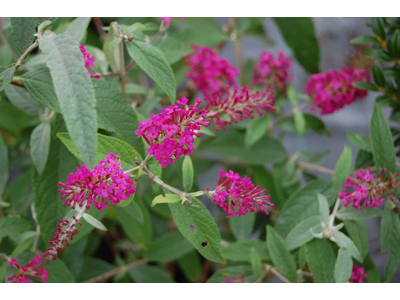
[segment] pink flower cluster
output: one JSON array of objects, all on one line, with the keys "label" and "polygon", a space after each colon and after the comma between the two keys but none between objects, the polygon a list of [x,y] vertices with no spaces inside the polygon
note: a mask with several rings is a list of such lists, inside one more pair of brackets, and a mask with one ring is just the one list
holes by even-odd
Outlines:
[{"label": "pink flower cluster", "polygon": [[16,283],[34,283],[27,276],[37,277],[43,280],[43,282],[47,282],[48,270],[43,269],[43,265],[41,263],[42,255],[37,254],[35,258],[30,260],[26,266],[18,266],[18,260],[14,258],[8,264],[17,268],[17,272],[14,275],[7,278],[9,282]]},{"label": "pink flower cluster", "polygon": [[224,279],[222,283],[249,283],[245,281],[245,276],[242,274],[236,274],[236,279],[231,278],[233,277],[228,277]]},{"label": "pink flower cluster", "polygon": [[279,50],[278,55],[275,59],[273,55],[274,54],[264,51],[260,55],[259,60],[254,67],[253,71],[252,84],[255,85],[264,85],[274,90],[285,91],[287,85],[292,81],[291,68],[291,62],[284,52],[280,51]]},{"label": "pink flower cluster", "polygon": [[[170,24],[171,20],[172,19],[175,17],[160,17],[160,19],[166,23],[168,25]],[[184,17],[180,17],[181,21],[184,21]]]},{"label": "pink flower cluster", "polygon": [[[242,216],[249,212],[258,212],[258,210],[263,211],[267,215],[269,214],[267,210],[264,206],[265,205],[272,207],[275,205],[267,201],[272,197],[269,195],[261,196],[261,194],[266,192],[266,190],[260,190],[259,186],[255,186],[248,177],[241,178],[239,174],[232,171],[224,172],[220,169],[220,178],[217,184],[214,192],[205,191],[207,195],[211,195],[213,201],[217,207],[221,207],[227,214],[227,218],[235,215]],[[234,210],[236,205],[237,211]]]},{"label": "pink flower cluster", "polygon": [[83,55],[83,57],[85,61],[85,66],[89,74],[92,78],[101,78],[101,76],[97,74],[93,76],[93,72],[88,68],[89,66],[93,68],[95,68],[94,62],[95,58],[95,55],[91,56],[91,53],[87,51],[86,50],[84,45],[82,45],[79,47]]},{"label": "pink flower cluster", "polygon": [[216,92],[221,92],[225,90],[226,85],[235,85],[235,79],[239,74],[238,70],[230,64],[227,59],[217,54],[209,47],[202,47],[193,44],[192,47],[195,53],[185,57],[185,65],[189,67],[189,71],[187,75],[195,84],[198,90],[200,90],[206,97]]},{"label": "pink flower cluster", "polygon": [[398,183],[397,179],[398,175],[396,174],[389,173],[389,175],[385,175],[386,169],[383,169],[379,175],[374,168],[368,168],[365,170],[361,169],[352,176],[347,179],[343,189],[339,195],[339,198],[343,200],[342,204],[346,207],[348,207],[350,203],[355,209],[362,210],[361,206],[373,208],[384,202],[383,196],[387,196],[393,201],[397,202],[395,198],[391,194],[392,190],[397,187]]},{"label": "pink flower cluster", "polygon": [[[135,192],[134,181],[130,179],[130,174],[123,171],[120,167],[121,162],[116,161],[121,157],[110,152],[105,159],[100,161],[98,165],[91,171],[83,163],[80,169],[77,167],[75,168],[76,172],[68,175],[68,179],[66,183],[59,182],[59,186],[65,187],[58,190],[61,195],[61,199],[65,199],[64,207],[71,205],[74,210],[77,203],[82,207],[86,198],[86,208],[89,209],[92,203],[98,210],[103,210],[105,206],[109,206],[117,204],[127,199]],[[112,203],[106,202],[109,199]]]},{"label": "pink flower cluster", "polygon": [[69,241],[73,241],[73,236],[79,232],[76,227],[76,223],[82,226],[78,219],[74,215],[71,219],[66,219],[68,220],[62,219],[58,220],[57,228],[57,232],[50,238],[54,239],[47,242],[51,245],[44,254],[46,259],[46,263],[48,264],[52,258],[55,260],[60,252],[65,249],[63,243],[65,242],[67,247],[69,247]]},{"label": "pink flower cluster", "polygon": [[342,68],[341,72],[332,70],[325,73],[321,73],[312,75],[306,86],[306,92],[314,103],[313,111],[319,109],[321,115],[329,114],[341,109],[346,105],[353,103],[357,99],[363,99],[367,94],[366,90],[359,89],[352,86],[353,82],[369,82],[370,80],[369,76],[366,70],[354,68]]},{"label": "pink flower cluster", "polygon": [[[258,115],[262,115],[261,109],[265,110],[268,112],[276,109],[273,105],[275,98],[271,91],[267,88],[262,94],[257,91],[253,93],[252,88],[244,87],[240,88],[237,86],[233,87],[235,88],[232,96],[228,85],[226,95],[224,96],[220,93],[215,93],[209,97],[207,102],[208,118],[213,120],[217,131],[218,131],[220,125],[224,131],[226,125],[243,120],[243,118],[254,118],[253,110],[257,112]],[[222,118],[223,114],[227,115],[231,119],[229,120]]]},{"label": "pink flower cluster", "polygon": [[359,267],[355,264],[353,264],[352,273],[349,282],[352,283],[361,283],[365,282],[363,280],[364,277],[368,277],[368,275],[364,272],[364,268],[363,267]]},{"label": "pink flower cluster", "polygon": [[176,102],[181,105],[181,108],[176,104],[162,110],[161,114],[153,115],[144,122],[142,121],[139,122],[140,129],[135,132],[139,137],[143,137],[150,146],[147,153],[153,154],[163,168],[177,160],[182,155],[189,155],[194,149],[194,136],[198,137],[202,136],[195,130],[199,130],[201,125],[207,127],[211,123],[204,121],[207,117],[207,110],[198,107],[202,99],[196,98],[194,106],[190,105],[186,108],[188,101],[184,96],[181,101],[177,100]]}]

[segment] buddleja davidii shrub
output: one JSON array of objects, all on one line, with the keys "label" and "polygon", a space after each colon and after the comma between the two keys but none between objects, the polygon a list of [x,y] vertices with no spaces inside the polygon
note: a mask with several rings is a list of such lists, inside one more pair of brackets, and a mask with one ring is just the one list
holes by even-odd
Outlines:
[{"label": "buddleja davidii shrub", "polygon": [[[150,261],[162,264],[175,259],[189,281],[198,281],[201,266],[196,250],[206,259],[220,264],[228,260],[239,264],[217,271],[208,282],[262,282],[272,273],[285,282],[307,281],[322,282],[362,282],[366,276],[363,266],[370,268],[367,272],[370,280],[375,271],[369,259],[364,264],[366,235],[358,236],[365,229],[359,218],[380,214],[375,207],[395,189],[396,175],[389,166],[392,161],[383,157],[380,148],[374,152],[375,167],[350,175],[351,151],[346,146],[338,162],[333,180],[313,180],[300,189],[300,178],[315,179],[306,169],[333,173],[312,163],[320,163],[325,154],[300,153],[288,159],[283,147],[272,136],[274,129],[293,130],[304,136],[307,128],[322,134],[329,134],[320,119],[300,111],[311,104],[321,114],[331,113],[365,96],[365,92],[351,84],[356,81],[370,81],[366,72],[358,69],[347,69],[312,75],[306,89],[307,95],[298,93],[289,85],[292,78],[290,61],[282,51],[275,59],[270,53],[262,53],[252,72],[252,82],[257,87],[246,86],[246,76],[216,52],[229,39],[237,46],[242,33],[264,32],[259,20],[232,18],[222,32],[212,19],[186,20],[189,25],[198,24],[194,29],[186,29],[169,37],[165,33],[172,22],[166,17],[159,26],[152,23],[125,25],[111,22],[102,48],[113,73],[100,74],[95,60],[102,57],[101,49],[81,45],[90,18],[76,18],[64,33],[55,26],[54,31],[44,30],[53,20],[40,24],[37,33],[38,38],[27,50],[40,46],[47,65],[38,66],[16,78],[9,77],[23,61],[3,74],[3,82],[23,85],[28,92],[21,89],[7,93],[10,100],[23,90],[34,105],[46,107],[43,113],[37,109],[32,114],[40,114],[42,123],[31,133],[31,152],[34,164],[33,183],[35,199],[32,212],[38,233],[25,239],[23,245],[4,258],[9,261],[1,266],[2,275],[10,265],[18,271],[9,280],[24,282],[38,277],[48,281],[100,281],[115,275],[117,281],[128,279],[110,264],[90,256],[93,252],[92,242],[98,240],[98,235],[86,236],[94,227],[101,231],[108,230],[100,220],[107,214],[107,225],[120,224],[127,238],[125,246],[118,243],[119,250],[129,254],[125,258],[130,277],[137,282],[153,281],[172,282],[171,278],[159,267],[145,265]],[[309,18],[288,20],[276,19],[280,30],[302,65],[309,71],[318,72],[319,51]],[[201,148],[229,158],[239,159],[253,165],[249,170],[239,166],[232,166],[230,171],[220,171],[220,178],[213,188],[197,186],[196,176],[212,163],[188,156],[199,144]],[[160,98],[153,98],[152,93],[167,96],[171,102],[175,102],[177,77],[182,68],[173,64],[180,60],[189,68],[187,75],[190,81],[185,92],[200,89],[206,105],[200,107],[201,99],[190,102],[185,96],[157,114],[150,114]],[[220,232],[208,209],[197,198],[205,194],[227,214],[230,233]],[[255,213],[261,211],[264,216],[271,212],[274,227],[266,226],[267,239],[248,240],[256,223]],[[300,23],[310,38],[301,44],[312,54],[308,61],[299,53],[298,42],[287,30],[291,22]],[[48,248],[43,253],[48,264],[44,267],[33,259],[24,266],[13,259],[32,245],[31,252]],[[113,77],[127,76],[136,82],[141,69],[157,84],[149,91],[135,84],[118,83]],[[148,95],[145,103],[133,111],[124,98],[127,93]],[[187,40],[203,43],[205,33],[211,45],[220,45],[215,49],[193,45],[193,52],[182,44]],[[294,107],[290,113],[271,121],[287,97]],[[32,228],[33,223],[25,219],[7,218],[6,222],[17,222],[19,232]],[[387,136],[386,126],[371,126],[371,136]],[[214,125],[218,135],[201,144],[200,134],[216,135],[209,129],[210,123]],[[172,218],[179,231],[167,232],[166,219]],[[256,227],[261,228],[271,221],[259,216]],[[374,122],[387,123],[376,108]],[[134,241],[142,250],[134,253],[144,258],[136,260],[130,249],[135,249]],[[228,87],[240,74],[242,87]],[[96,133],[98,128],[116,133],[116,137]],[[362,207],[367,207],[361,217],[348,217]],[[352,204],[357,210],[338,209],[342,200],[345,206]],[[127,66],[123,54],[125,47],[132,60]],[[14,20],[15,28],[34,23]],[[73,268],[74,260],[83,265],[82,271]],[[335,225],[335,217],[346,219],[344,223]],[[274,164],[272,172],[264,168],[264,164]],[[361,138],[363,149],[368,148],[368,142]],[[116,255],[116,264],[123,264],[123,259]],[[14,105],[25,111],[25,107],[13,101]],[[152,182],[153,191],[149,190],[148,181]],[[67,209],[62,208],[60,194]],[[394,203],[396,198],[389,197],[389,203]],[[390,251],[393,246],[389,243],[385,247]],[[353,141],[361,139],[353,133]],[[399,221],[390,214],[392,222]],[[251,179],[241,174],[252,174]],[[299,104],[298,98],[307,100]],[[50,246],[41,245],[42,240]]]}]

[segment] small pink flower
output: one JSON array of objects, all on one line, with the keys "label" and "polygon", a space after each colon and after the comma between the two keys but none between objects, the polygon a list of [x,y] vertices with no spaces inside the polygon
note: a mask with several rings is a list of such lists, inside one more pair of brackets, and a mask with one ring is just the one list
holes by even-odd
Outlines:
[{"label": "small pink flower", "polygon": [[252,84],[255,85],[264,85],[269,88],[273,90],[285,91],[287,86],[292,80],[291,62],[284,52],[280,51],[275,59],[272,55],[274,54],[264,51],[260,55],[259,60],[254,67],[253,71]]},{"label": "small pink flower", "polygon": [[101,78],[101,76],[97,74],[93,76],[93,72],[88,68],[89,66],[93,68],[95,68],[94,62],[95,58],[95,55],[91,56],[90,52],[86,51],[85,47],[84,45],[80,45],[80,47],[79,47],[83,55],[83,57],[85,61],[85,66],[89,74],[92,78]]},{"label": "small pink flower", "polygon": [[[266,192],[266,190],[260,190],[259,186],[255,186],[248,177],[241,178],[239,174],[232,171],[224,172],[220,169],[220,178],[215,188],[215,192],[210,192],[211,197],[216,206],[222,208],[227,213],[227,217],[236,216],[234,215],[242,216],[249,212],[255,212],[262,211],[267,215],[269,214],[264,205],[272,207],[275,205],[265,200],[269,200],[272,196],[268,195],[262,196],[261,194]],[[236,206],[237,212],[235,209]]]},{"label": "small pink flower", "polygon": [[[169,25],[171,21],[174,17],[160,17],[160,19],[166,23],[168,25]],[[184,17],[180,17],[181,21],[184,21]]]},{"label": "small pink flower", "polygon": [[37,254],[35,258],[30,260],[26,266],[18,266],[18,260],[14,258],[8,264],[17,268],[17,272],[14,275],[7,278],[10,282],[15,283],[34,283],[27,276],[37,277],[43,280],[43,282],[47,282],[48,270],[44,269],[41,263],[42,255]]},{"label": "small pink flower", "polygon": [[185,65],[189,67],[189,71],[187,77],[191,79],[202,93],[206,96],[208,96],[216,92],[221,92],[225,91],[227,85],[235,85],[235,79],[239,74],[238,70],[230,64],[227,59],[217,54],[209,47],[201,47],[192,43],[192,47],[195,53],[185,57]]},{"label": "small pink flower", "polygon": [[363,279],[364,277],[368,277],[368,275],[364,272],[364,268],[363,267],[359,267],[355,264],[353,264],[353,267],[351,276],[349,282],[352,283],[364,283]]}]

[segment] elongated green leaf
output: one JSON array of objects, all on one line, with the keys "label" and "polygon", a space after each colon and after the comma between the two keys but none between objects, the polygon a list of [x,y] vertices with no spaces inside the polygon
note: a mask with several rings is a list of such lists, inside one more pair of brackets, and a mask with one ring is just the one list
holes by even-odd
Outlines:
[{"label": "elongated green leaf", "polygon": [[233,234],[235,236],[236,240],[245,240],[250,236],[253,231],[254,226],[256,218],[256,214],[250,214],[250,213],[243,216],[234,216],[229,218],[228,221]]},{"label": "elongated green leaf", "polygon": [[253,269],[254,275],[258,278],[260,278],[261,277],[263,273],[263,269],[261,259],[257,249],[253,248],[251,250],[251,264]]},{"label": "elongated green leaf", "polygon": [[74,20],[73,20],[64,33],[65,34],[71,36],[77,43],[81,44],[86,33],[86,31],[91,19],[90,17],[79,17]]},{"label": "elongated green leaf", "polygon": [[104,81],[93,79],[92,81],[94,86],[97,103],[98,127],[117,133],[121,138],[132,146],[141,156],[145,155],[143,148],[143,140],[138,138],[135,132],[139,127],[138,123],[139,121],[133,109],[126,101],[121,94],[108,83]]},{"label": "elongated green leaf", "polygon": [[[274,18],[286,42],[294,52],[297,59],[306,71],[310,73],[319,73],[319,67],[320,53],[318,43],[316,37],[312,19],[303,17],[291,17],[289,18]],[[296,30],[292,29],[296,28]]]},{"label": "elongated green leaf", "polygon": [[326,198],[326,197],[321,194],[318,193],[317,196],[319,205],[319,209],[321,220],[322,220],[326,223],[328,221],[330,213],[329,206],[329,204]]},{"label": "elongated green leaf", "polygon": [[349,176],[351,168],[352,155],[351,148],[347,145],[345,145],[345,146],[342,153],[337,162],[333,179],[333,186],[335,189],[338,194],[343,188],[344,184],[346,180]]},{"label": "elongated green leaf", "polygon": [[367,82],[353,82],[352,85],[354,87],[366,90],[374,91],[378,91],[379,90],[374,84]]},{"label": "elongated green leaf", "polygon": [[257,240],[241,240],[243,241],[232,242],[222,248],[223,256],[228,260],[236,262],[246,262],[250,263],[251,259],[250,255],[251,253],[251,249],[253,248],[257,249],[258,252],[262,261],[266,261],[266,260],[270,259],[269,255],[265,241]]},{"label": "elongated green leaf", "polygon": [[191,189],[193,185],[194,175],[194,173],[192,161],[189,155],[186,155],[183,161],[182,168],[182,174],[183,184],[185,192],[189,192]]},{"label": "elongated green leaf", "polygon": [[[242,278],[241,275],[245,276],[244,281],[247,282],[247,277],[251,275],[253,271],[251,266],[244,265],[240,265],[238,266],[233,266],[221,269],[214,273],[207,281],[207,283],[221,283],[228,278],[234,280],[238,279],[242,282]],[[254,283],[254,278],[253,281]]]},{"label": "elongated green leaf", "polygon": [[369,208],[361,210],[351,207],[343,207],[338,211],[337,216],[337,218],[345,220],[362,220],[371,218],[382,215],[382,211],[378,208]]},{"label": "elongated green leaf", "polygon": [[193,249],[193,250],[178,259],[178,263],[180,268],[183,272],[188,280],[192,282],[195,282],[199,280],[201,275],[202,269],[200,257],[197,252],[197,251]]},{"label": "elongated green leaf", "polygon": [[48,279],[47,283],[74,283],[75,279],[73,275],[69,269],[67,267],[62,260],[58,259],[54,261],[53,261],[45,266],[44,268],[48,270],[49,272]]},{"label": "elongated green leaf", "polygon": [[32,159],[34,163],[39,174],[43,172],[48,156],[50,147],[51,131],[51,127],[48,122],[44,122],[37,126],[32,132],[30,141],[31,149],[31,153]]},{"label": "elongated green leaf", "polygon": [[340,247],[343,247],[347,249],[353,258],[362,263],[363,262],[363,258],[362,258],[360,253],[352,240],[347,236],[343,233],[339,231],[334,231],[333,236],[337,245]]},{"label": "elongated green leaf", "polygon": [[[130,202],[126,205],[118,205],[118,207],[123,207],[128,214],[142,224],[143,224],[144,220],[144,215],[140,207],[137,203],[137,202],[132,200],[131,202]],[[121,203],[123,203],[122,201]]]},{"label": "elongated green leaf", "polygon": [[107,231],[107,228],[98,220],[92,216],[84,212],[83,217],[88,223],[94,227],[104,231]]},{"label": "elongated green leaf", "polygon": [[37,115],[39,114],[42,107],[42,105],[30,96],[28,92],[24,89],[20,87],[12,85],[9,85],[5,90],[7,97],[10,101],[12,103],[18,108],[27,114],[32,115]]},{"label": "elongated green leaf", "polygon": [[294,114],[294,119],[296,130],[300,136],[302,136],[304,139],[306,128],[306,120],[303,113],[301,111],[297,110]]},{"label": "elongated green leaf", "polygon": [[32,44],[34,40],[34,35],[36,32],[36,27],[35,20],[31,17],[11,17],[11,33],[13,37],[15,44],[19,51],[20,55],[26,51]]},{"label": "elongated green leaf", "polygon": [[7,87],[9,85],[13,78],[16,68],[15,64],[8,66],[0,66],[0,91],[1,91]]},{"label": "elongated green leaf", "polygon": [[103,45],[103,51],[110,66],[112,71],[117,74],[120,70],[121,63],[120,48],[118,47],[109,48],[109,45],[115,40],[120,38],[116,36],[117,26],[119,25],[115,22],[111,22],[110,24],[110,28]]},{"label": "elongated green leaf", "polygon": [[40,47],[45,55],[47,66],[49,67],[57,97],[69,132],[78,149],[82,156],[83,160],[89,168],[93,168],[95,163],[95,155],[97,143],[97,126],[95,106],[96,102],[94,90],[90,77],[85,67],[83,57],[77,43],[70,37],[66,35],[56,35],[47,31],[40,42]]},{"label": "elongated green leaf", "polygon": [[153,43],[153,45],[157,47],[163,51],[163,53],[169,64],[172,64],[178,61],[186,55],[191,53],[192,49],[187,45],[174,38],[174,37],[169,36],[167,37],[158,37]]},{"label": "elongated green leaf", "polygon": [[336,258],[333,250],[328,240],[324,239],[315,239],[306,244],[306,260],[308,264],[309,268],[313,275],[314,280],[318,283],[334,283],[334,272],[335,262]]},{"label": "elongated green leaf", "polygon": [[138,283],[173,283],[175,282],[165,271],[158,267],[154,266],[142,265],[129,270],[129,273],[133,280]]},{"label": "elongated green leaf", "polygon": [[7,217],[0,219],[0,238],[2,238],[9,235],[14,235],[33,228],[33,223],[27,219],[14,217]]},{"label": "elongated green leaf", "polygon": [[390,129],[386,120],[379,106],[375,103],[372,116],[370,123],[370,134],[372,146],[374,162],[376,167],[381,168],[386,168],[390,172],[395,172],[395,149],[393,143],[393,138]]},{"label": "elongated green leaf", "polygon": [[129,83],[131,84],[127,84],[125,88],[127,94],[138,94],[147,95],[148,93],[147,89],[145,87],[135,84]]},{"label": "elongated green leaf", "polygon": [[2,136],[0,134],[0,198],[2,195],[5,187],[9,177],[9,173],[8,156],[8,149],[4,143]]},{"label": "elongated green leaf", "polygon": [[367,231],[362,221],[345,221],[344,224],[345,224],[345,228],[349,236],[356,246],[359,251],[361,256],[363,259],[367,256],[368,252],[368,236]]},{"label": "elongated green leaf", "polygon": [[183,236],[190,241],[197,250],[207,259],[216,262],[224,263],[225,261],[222,255],[220,232],[213,218],[207,208],[197,199],[191,199],[194,201],[192,205],[178,203],[168,204],[170,208],[174,221]]},{"label": "elongated green leaf", "polygon": [[182,235],[179,231],[173,231],[175,232],[170,232],[154,240],[149,250],[150,251],[141,251],[141,255],[150,260],[150,261],[154,261],[164,263],[175,260],[183,256],[188,253],[194,249],[191,243],[186,239]]},{"label": "elongated green leaf", "polygon": [[285,242],[282,237],[278,234],[274,228],[267,224],[267,239],[266,237],[268,251],[274,264],[282,274],[286,277],[292,282],[296,281],[297,276],[296,273],[296,267],[294,259],[291,255],[287,247]]},{"label": "elongated green leaf", "polygon": [[127,44],[128,53],[131,57],[141,69],[147,73],[165,92],[170,99],[172,103],[175,103],[176,93],[176,86],[175,77],[173,72],[165,57],[160,49],[149,44],[139,41],[132,41]]},{"label": "elongated green leaf", "polygon": [[390,282],[392,279],[396,270],[400,263],[400,222],[398,214],[387,207],[385,209],[381,222],[380,230],[381,229],[380,235],[381,243],[381,251],[388,251],[390,254],[390,260],[388,265],[385,270],[385,282]]},{"label": "elongated green leaf", "polygon": [[251,147],[265,135],[267,131],[270,120],[269,116],[267,115],[263,115],[263,116],[252,119],[248,124],[247,130],[246,131],[244,143],[246,147]]},{"label": "elongated green leaf", "polygon": [[349,252],[346,248],[340,248],[338,253],[338,257],[335,266],[334,274],[335,282],[338,283],[342,283],[347,282],[350,278],[352,271],[352,267],[353,263]]},{"label": "elongated green leaf", "polygon": [[[295,249],[312,240],[314,237],[311,232],[310,229],[320,224],[321,220],[321,216],[313,216],[297,224],[288,234],[285,239],[286,244],[289,250]],[[321,226],[321,230],[316,229],[313,231],[318,232],[323,231]]]},{"label": "elongated green leaf", "polygon": [[372,152],[372,149],[371,140],[368,136],[360,135],[356,133],[351,131],[347,131],[346,135],[349,142],[361,149],[368,152]]},{"label": "elongated green leaf", "polygon": [[28,231],[26,232],[21,234],[21,236],[25,236],[22,238],[18,238],[18,243],[11,254],[11,257],[16,257],[20,255],[26,251],[30,248],[35,238],[36,233],[33,231]]},{"label": "elongated green leaf", "polygon": [[182,199],[179,195],[173,194],[165,194],[165,197],[164,195],[160,195],[154,198],[152,202],[151,206],[155,206],[156,204],[163,203],[176,203],[182,201]]}]

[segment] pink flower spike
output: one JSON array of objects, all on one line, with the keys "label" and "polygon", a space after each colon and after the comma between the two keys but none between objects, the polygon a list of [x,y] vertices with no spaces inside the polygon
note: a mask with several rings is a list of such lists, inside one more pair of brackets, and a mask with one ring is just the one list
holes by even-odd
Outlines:
[{"label": "pink flower spike", "polygon": [[82,52],[84,60],[85,60],[85,66],[89,74],[92,78],[101,78],[101,76],[97,74],[93,76],[93,72],[88,68],[89,66],[93,68],[95,68],[95,64],[94,63],[95,58],[94,54],[92,57],[90,53],[86,51],[86,49],[84,45],[80,45],[79,47],[81,52]]},{"label": "pink flower spike", "polygon": [[48,270],[45,270],[41,262],[43,255],[37,254],[35,258],[30,260],[26,266],[18,266],[18,260],[13,258],[9,263],[10,266],[13,266],[18,269],[14,275],[7,278],[9,282],[16,283],[34,283],[27,276],[37,277],[43,280],[43,282],[47,282]]}]

